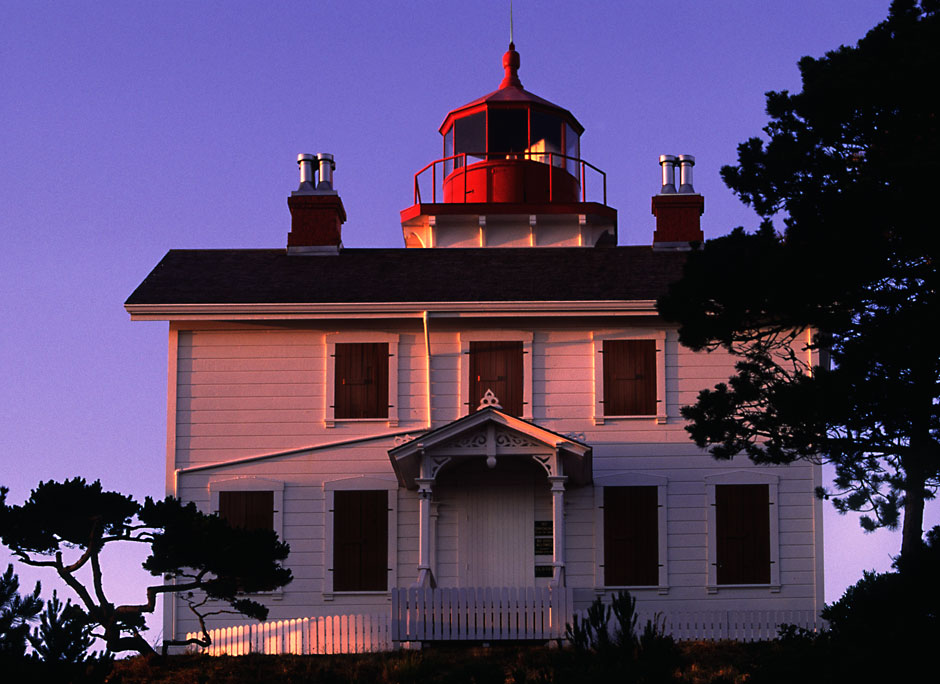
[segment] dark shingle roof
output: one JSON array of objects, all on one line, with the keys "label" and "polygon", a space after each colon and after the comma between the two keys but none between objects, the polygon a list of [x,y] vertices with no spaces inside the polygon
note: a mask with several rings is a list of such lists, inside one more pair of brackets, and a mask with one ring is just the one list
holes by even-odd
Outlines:
[{"label": "dark shingle roof", "polygon": [[213,304],[418,302],[628,300],[654,300],[680,275],[685,252],[655,251],[647,246],[599,248],[369,249],[344,249],[337,255],[323,256],[289,255],[282,249],[252,250],[171,250],[129,297],[126,304]]}]

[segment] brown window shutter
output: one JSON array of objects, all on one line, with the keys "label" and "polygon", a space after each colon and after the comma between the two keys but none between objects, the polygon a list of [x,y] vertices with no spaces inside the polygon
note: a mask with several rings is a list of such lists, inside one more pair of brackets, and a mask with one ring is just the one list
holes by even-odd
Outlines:
[{"label": "brown window shutter", "polygon": [[770,580],[769,486],[765,485],[717,485],[715,489],[716,507],[716,556],[718,584],[768,584]]},{"label": "brown window shutter", "polygon": [[658,492],[655,486],[604,487],[604,585],[609,586],[649,586],[658,584]]},{"label": "brown window shutter", "polygon": [[656,340],[606,340],[603,342],[604,416],[656,415]]},{"label": "brown window shutter", "polygon": [[333,566],[333,588],[337,591],[383,591],[387,589],[388,549],[387,529],[388,519],[387,491],[382,490],[369,491],[338,491],[334,493],[333,542],[334,549]]},{"label": "brown window shutter", "polygon": [[219,515],[233,527],[248,529],[273,529],[274,498],[272,491],[221,491],[219,495]]},{"label": "brown window shutter", "polygon": [[491,390],[497,398],[504,412],[517,417],[523,415],[523,343],[519,341],[501,341],[497,342],[470,342],[469,349],[469,390],[470,412],[476,411],[486,391]]},{"label": "brown window shutter", "polygon": [[388,343],[336,343],[334,353],[334,417],[340,419],[373,418],[388,418],[388,372],[389,356]]}]

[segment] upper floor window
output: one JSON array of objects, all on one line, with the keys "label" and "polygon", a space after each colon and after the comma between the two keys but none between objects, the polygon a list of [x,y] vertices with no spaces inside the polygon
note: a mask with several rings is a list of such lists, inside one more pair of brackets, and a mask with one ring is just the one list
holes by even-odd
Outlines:
[{"label": "upper floor window", "polygon": [[487,390],[491,390],[497,398],[505,413],[518,417],[523,415],[523,343],[519,341],[470,341],[469,356],[469,377],[470,411],[476,411]]},{"label": "upper floor window", "polygon": [[389,352],[387,343],[339,343],[335,345],[334,358],[335,369],[334,408],[334,417],[338,419],[351,418],[388,418],[388,376]]},{"label": "upper floor window", "polygon": [[504,330],[479,330],[463,331],[459,334],[461,351],[459,368],[460,400],[457,417],[476,411],[486,390],[492,390],[504,413],[530,420],[533,412],[532,353],[533,333],[529,331]]},{"label": "upper floor window", "polygon": [[387,420],[391,427],[398,425],[398,371],[397,358],[398,336],[381,333],[337,333],[327,335],[327,363],[325,424],[331,428],[336,420]]},{"label": "upper floor window", "polygon": [[639,331],[626,334],[606,334],[595,336],[595,424],[603,424],[605,418],[647,417],[654,418],[660,423],[666,423],[665,370],[665,331],[651,331],[647,334]]},{"label": "upper floor window", "polygon": [[603,341],[604,403],[604,416],[633,416],[656,415],[656,387],[655,340],[632,340],[607,340]]}]

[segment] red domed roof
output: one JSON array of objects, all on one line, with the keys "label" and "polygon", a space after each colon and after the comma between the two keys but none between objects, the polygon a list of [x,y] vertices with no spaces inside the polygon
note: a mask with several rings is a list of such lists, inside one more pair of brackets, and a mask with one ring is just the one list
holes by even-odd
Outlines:
[{"label": "red domed roof", "polygon": [[510,42],[509,49],[503,56],[503,66],[505,70],[505,75],[498,89],[449,112],[439,130],[443,134],[453,120],[472,110],[491,105],[499,106],[517,104],[534,106],[539,109],[553,112],[563,119],[580,135],[584,132],[584,128],[570,111],[538,96],[524,89],[518,77],[518,70],[520,63],[519,53],[515,49],[514,44]]}]

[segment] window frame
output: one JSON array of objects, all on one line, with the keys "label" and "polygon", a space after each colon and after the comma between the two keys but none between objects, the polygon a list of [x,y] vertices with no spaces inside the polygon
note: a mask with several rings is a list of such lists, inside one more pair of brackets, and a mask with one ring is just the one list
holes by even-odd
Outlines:
[{"label": "window frame", "polygon": [[[272,527],[281,542],[286,542],[284,535],[284,496],[285,482],[252,476],[242,476],[231,478],[211,478],[207,486],[209,497],[209,513],[220,514],[220,491],[273,491],[273,508]],[[257,595],[267,596],[277,600],[282,599],[284,588],[280,587],[272,591],[259,592]]]},{"label": "window frame", "polygon": [[[337,596],[390,596],[392,588],[397,587],[397,569],[398,541],[397,537],[398,501],[398,481],[376,477],[359,476],[327,481],[323,483],[324,500],[323,519],[324,523],[323,570],[323,597],[325,601],[332,601]],[[387,493],[388,514],[387,525],[387,584],[385,590],[334,590],[333,579],[334,543],[334,508],[336,491],[375,491],[384,489]]]},{"label": "window frame", "polygon": [[458,369],[460,400],[456,419],[474,412],[477,406],[470,407],[470,383],[469,379],[470,365],[470,342],[522,342],[523,350],[523,377],[522,381],[523,399],[522,414],[520,418],[531,421],[533,417],[533,381],[532,377],[533,355],[532,350],[534,334],[530,331],[513,330],[466,331],[459,333],[460,345],[460,351]]},{"label": "window frame", "polygon": [[[398,364],[399,338],[398,334],[362,332],[351,333],[330,333],[325,336],[326,361],[325,365],[324,418],[325,427],[332,428],[338,423],[387,423],[388,427],[395,427],[399,426]],[[335,414],[335,389],[336,373],[335,362],[336,344],[359,344],[388,343],[388,417],[358,418],[337,418]]]},{"label": "window frame", "polygon": [[[669,593],[668,542],[668,509],[667,505],[668,489],[668,478],[637,472],[622,472],[594,478],[594,517],[595,543],[595,585],[599,591],[626,589],[635,590],[654,590],[663,595]],[[604,488],[609,487],[648,487],[653,486],[657,488],[657,525],[658,581],[656,585],[605,585],[605,559]]]},{"label": "window frame", "polygon": [[[775,593],[781,591],[780,570],[779,506],[779,477],[768,473],[745,471],[734,471],[705,476],[707,532],[707,593],[716,593],[720,590],[744,588],[763,588]],[[770,583],[729,584],[717,584],[717,521],[716,488],[720,485],[766,485],[768,489],[768,504]]]},{"label": "window frame", "polygon": [[[668,419],[666,392],[666,330],[639,329],[634,331],[624,331],[613,333],[593,334],[594,398],[594,425],[602,425],[607,421],[638,420],[653,420],[657,424],[665,424]],[[604,362],[603,345],[605,341],[619,341],[650,340],[655,342],[656,398],[656,410],[654,414],[634,415],[604,415]]]}]

